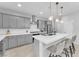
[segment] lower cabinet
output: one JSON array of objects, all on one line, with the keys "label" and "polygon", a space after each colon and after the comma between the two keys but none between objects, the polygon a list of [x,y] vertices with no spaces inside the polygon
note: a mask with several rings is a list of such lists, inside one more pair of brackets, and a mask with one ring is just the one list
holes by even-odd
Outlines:
[{"label": "lower cabinet", "polygon": [[21,35],[17,36],[17,42],[18,46],[23,45],[21,44],[25,44],[23,43],[24,39],[24,35]]},{"label": "lower cabinet", "polygon": [[29,35],[25,35],[24,43],[27,44],[32,43],[32,34],[27,34]]},{"label": "lower cabinet", "polygon": [[19,46],[26,44],[32,43],[32,34],[28,34],[24,35],[20,35],[10,36],[7,37],[3,40],[4,48],[7,49],[13,48]]},{"label": "lower cabinet", "polygon": [[9,37],[5,37],[7,38],[3,39],[4,49],[8,49],[9,47],[9,39],[8,41]]},{"label": "lower cabinet", "polygon": [[32,43],[32,35],[30,34],[26,34],[28,35],[21,35],[17,36],[17,40],[18,46],[26,44]]},{"label": "lower cabinet", "polygon": [[17,41],[16,36],[10,36],[8,40],[9,46],[8,48],[13,48],[17,46]]}]

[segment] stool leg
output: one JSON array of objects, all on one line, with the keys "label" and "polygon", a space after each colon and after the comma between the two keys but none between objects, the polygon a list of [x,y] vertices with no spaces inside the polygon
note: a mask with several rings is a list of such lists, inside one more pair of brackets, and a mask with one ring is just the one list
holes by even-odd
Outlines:
[{"label": "stool leg", "polygon": [[49,56],[50,58],[52,55],[52,53],[50,53]]},{"label": "stool leg", "polygon": [[67,57],[69,57],[69,53],[67,49],[66,50]]},{"label": "stool leg", "polygon": [[66,48],[63,49],[66,57],[67,57],[66,50]]},{"label": "stool leg", "polygon": [[59,54],[58,57],[61,57]]},{"label": "stool leg", "polygon": [[69,53],[65,47],[64,49],[66,57],[69,57]]},{"label": "stool leg", "polygon": [[72,58],[72,54],[73,55],[71,46],[69,46],[71,56]]},{"label": "stool leg", "polygon": [[53,54],[52,57],[55,57]]},{"label": "stool leg", "polygon": [[75,47],[74,43],[72,43],[73,52],[75,55]]}]

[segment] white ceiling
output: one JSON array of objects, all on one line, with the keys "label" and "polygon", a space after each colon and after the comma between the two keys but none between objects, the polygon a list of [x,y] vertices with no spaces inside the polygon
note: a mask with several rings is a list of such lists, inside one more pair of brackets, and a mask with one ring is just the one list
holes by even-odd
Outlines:
[{"label": "white ceiling", "polygon": [[[18,2],[0,2],[0,7],[3,8],[14,10],[18,11],[22,13],[27,13],[39,16],[47,18],[48,16],[49,18],[49,7],[48,9],[49,5],[49,2],[20,2],[21,3],[22,5],[23,6],[19,8],[18,6],[17,8],[17,4],[20,3]],[[70,15],[74,13],[79,11],[79,2],[63,2],[59,4],[59,7],[63,5],[64,9],[63,7],[63,14],[66,15]],[[55,9],[56,6],[54,1],[52,4],[52,15],[54,10],[54,14],[56,11],[56,7]],[[42,13],[44,14],[40,15],[40,11],[44,12]]]}]

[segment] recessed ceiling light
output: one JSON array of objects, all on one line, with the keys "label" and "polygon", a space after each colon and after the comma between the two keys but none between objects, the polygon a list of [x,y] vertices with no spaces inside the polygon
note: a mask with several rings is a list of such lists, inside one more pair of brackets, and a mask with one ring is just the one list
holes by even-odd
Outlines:
[{"label": "recessed ceiling light", "polygon": [[22,7],[22,4],[18,3],[20,4],[17,4],[18,7]]},{"label": "recessed ceiling light", "polygon": [[43,14],[43,12],[40,12],[40,14]]}]

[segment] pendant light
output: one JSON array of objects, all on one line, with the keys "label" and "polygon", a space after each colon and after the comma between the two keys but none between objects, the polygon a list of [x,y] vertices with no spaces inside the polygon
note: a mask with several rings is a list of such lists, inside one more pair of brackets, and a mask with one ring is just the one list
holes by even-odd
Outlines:
[{"label": "pendant light", "polygon": [[48,19],[51,21],[52,20],[53,20],[52,12],[51,3],[50,1],[50,8],[49,6],[50,10],[50,15]]},{"label": "pendant light", "polygon": [[60,23],[64,23],[63,19],[62,21],[63,13],[63,6],[61,6],[60,9],[61,9],[60,18]]},{"label": "pendant light", "polygon": [[60,22],[59,21],[58,9],[59,2],[56,2],[56,22]]},{"label": "pendant light", "polygon": [[63,19],[62,21],[63,13],[63,6],[60,7],[60,15],[58,12],[58,8],[59,2],[56,2],[56,13],[57,11],[56,16],[56,22],[64,23]]}]

